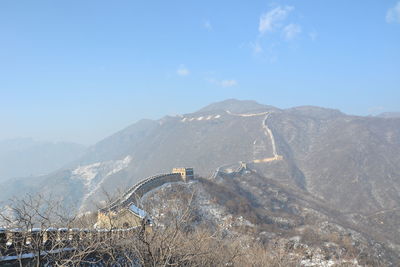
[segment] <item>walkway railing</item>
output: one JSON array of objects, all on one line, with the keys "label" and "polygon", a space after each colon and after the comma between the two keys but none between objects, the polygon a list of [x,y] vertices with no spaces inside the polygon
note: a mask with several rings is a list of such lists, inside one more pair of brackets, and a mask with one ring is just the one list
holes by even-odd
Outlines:
[{"label": "walkway railing", "polygon": [[180,174],[173,173],[170,173],[166,174],[160,174],[149,177],[139,182],[130,188],[124,195],[113,202],[107,207],[101,210],[104,211],[112,210],[120,206],[124,206],[131,203],[132,201],[137,206],[136,199],[141,197],[141,195],[136,193],[142,188],[142,187],[158,179],[162,179],[166,177],[179,175]]}]

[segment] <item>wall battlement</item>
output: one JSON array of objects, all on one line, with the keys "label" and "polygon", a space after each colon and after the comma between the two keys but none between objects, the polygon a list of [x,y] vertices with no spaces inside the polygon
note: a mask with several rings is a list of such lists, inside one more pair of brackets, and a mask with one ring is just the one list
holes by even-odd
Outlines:
[{"label": "wall battlement", "polygon": [[104,230],[106,229],[93,230],[73,228],[72,229],[64,228],[46,228],[48,229],[33,228],[28,230],[16,229],[8,229],[0,228],[0,265],[7,264],[11,264],[19,260],[23,260],[28,264],[30,259],[40,256],[42,257],[51,254],[57,254],[66,253],[69,251],[82,249],[82,244],[91,242],[100,243],[109,239],[123,237],[137,233],[138,233],[142,230],[138,227],[135,227],[127,229],[122,229]]}]

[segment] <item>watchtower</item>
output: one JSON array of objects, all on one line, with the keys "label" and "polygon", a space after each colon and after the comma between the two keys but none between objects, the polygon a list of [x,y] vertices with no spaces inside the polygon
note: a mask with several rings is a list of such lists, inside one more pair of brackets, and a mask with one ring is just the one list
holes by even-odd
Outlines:
[{"label": "watchtower", "polygon": [[194,173],[193,168],[173,168],[172,173],[177,173],[181,175],[182,180],[186,182],[194,178]]}]

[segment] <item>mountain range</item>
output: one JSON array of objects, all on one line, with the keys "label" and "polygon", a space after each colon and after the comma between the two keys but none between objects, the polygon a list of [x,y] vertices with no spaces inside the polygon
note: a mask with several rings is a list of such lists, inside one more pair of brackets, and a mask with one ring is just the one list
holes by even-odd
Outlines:
[{"label": "mountain range", "polygon": [[[311,106],[305,106],[283,109],[260,104],[254,101],[243,101],[231,99],[207,106],[195,112],[176,116],[167,116],[157,120],[142,120],[108,137],[87,149],[63,168],[42,176],[14,179],[1,184],[0,200],[5,201],[15,195],[25,192],[37,192],[56,195],[69,205],[74,205],[81,211],[93,210],[104,198],[104,192],[115,194],[125,190],[142,179],[158,173],[169,173],[173,167],[189,166],[194,168],[196,174],[211,181],[217,179],[219,175],[233,173],[238,166],[246,165],[257,178],[258,183],[265,181],[276,183],[279,187],[306,201],[319,204],[330,216],[339,218],[343,224],[357,225],[362,229],[373,229],[373,238],[387,244],[396,251],[400,251],[400,116],[385,116],[367,117],[347,115],[337,110]],[[249,194],[255,194],[256,188],[248,189]]]}]

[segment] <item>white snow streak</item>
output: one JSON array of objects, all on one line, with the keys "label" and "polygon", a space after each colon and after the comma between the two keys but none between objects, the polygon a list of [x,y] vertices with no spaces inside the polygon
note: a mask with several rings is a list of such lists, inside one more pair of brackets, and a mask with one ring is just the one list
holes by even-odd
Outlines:
[{"label": "white snow streak", "polygon": [[190,121],[188,122],[197,121],[208,120],[217,119],[221,118],[221,115],[217,114],[218,115],[210,115],[206,117],[204,116],[197,117],[193,117],[189,118],[190,117],[184,117],[182,120],[181,118],[181,122],[186,122]]},{"label": "white snow streak", "polygon": [[81,166],[75,169],[72,173],[75,176],[80,178],[81,179],[86,181],[86,183],[90,183],[91,180],[95,178],[98,172],[98,169],[101,164],[100,162],[92,164],[89,165]]},{"label": "white snow streak", "polygon": [[82,202],[83,203],[100,188],[103,183],[108,177],[117,173],[128,167],[131,162],[133,158],[129,155],[124,158],[120,160],[109,161],[101,162],[94,163],[89,165],[81,166],[72,171],[72,175],[71,179],[75,179],[82,180],[86,191],[83,197]]}]

